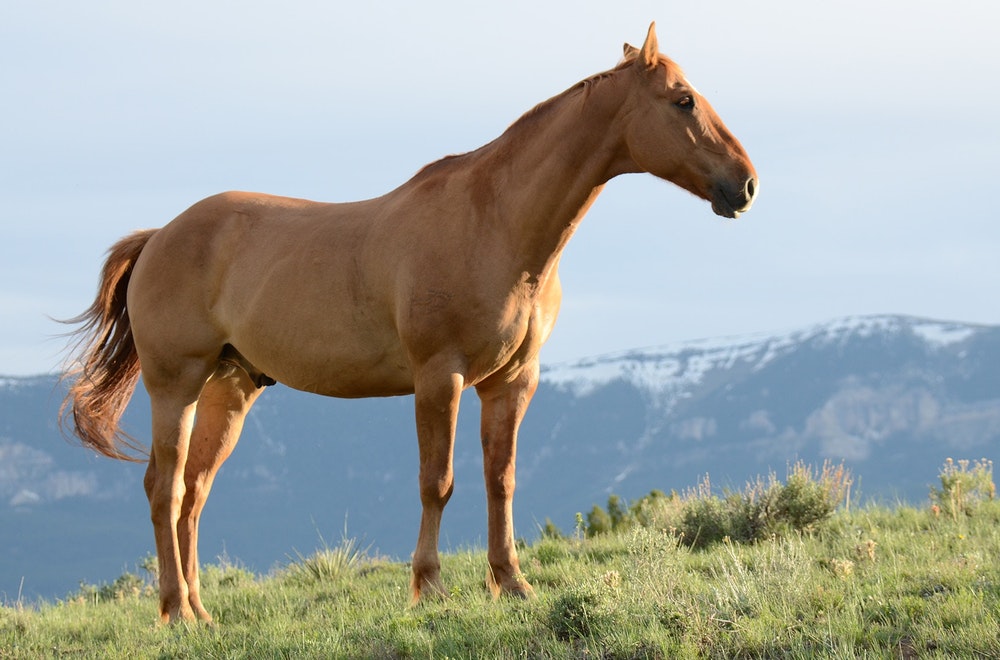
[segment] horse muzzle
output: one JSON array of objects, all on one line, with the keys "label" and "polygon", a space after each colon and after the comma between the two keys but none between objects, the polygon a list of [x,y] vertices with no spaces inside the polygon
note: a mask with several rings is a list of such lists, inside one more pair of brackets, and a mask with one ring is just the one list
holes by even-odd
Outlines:
[{"label": "horse muzzle", "polygon": [[738,217],[750,209],[757,195],[759,188],[759,182],[755,176],[751,176],[734,186],[728,183],[718,183],[712,188],[711,203],[713,212],[720,216],[733,219]]}]

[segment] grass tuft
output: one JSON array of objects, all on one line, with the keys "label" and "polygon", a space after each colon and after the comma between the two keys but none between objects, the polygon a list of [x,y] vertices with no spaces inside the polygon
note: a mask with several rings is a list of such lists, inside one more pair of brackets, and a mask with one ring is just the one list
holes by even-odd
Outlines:
[{"label": "grass tuft", "polygon": [[322,547],[313,554],[307,557],[296,551],[297,560],[287,566],[287,576],[290,581],[308,585],[329,583],[334,584],[345,579],[354,573],[367,558],[368,548],[362,548],[357,539],[345,535],[338,546],[331,547],[322,540]]}]

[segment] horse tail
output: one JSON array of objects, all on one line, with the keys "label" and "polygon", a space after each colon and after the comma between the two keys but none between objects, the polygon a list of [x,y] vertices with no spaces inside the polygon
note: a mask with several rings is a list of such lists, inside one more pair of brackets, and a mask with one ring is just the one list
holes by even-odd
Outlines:
[{"label": "horse tail", "polygon": [[156,229],[136,232],[122,239],[111,247],[102,270],[97,296],[88,309],[80,315],[64,322],[81,326],[69,334],[76,337],[70,366],[63,376],[63,380],[73,380],[59,412],[60,423],[65,429],[68,425],[83,444],[108,457],[138,462],[145,460],[148,453],[144,447],[119,428],[120,419],[135,389],[140,373],[140,365],[131,330],[126,301],[127,289],[135,262]]}]

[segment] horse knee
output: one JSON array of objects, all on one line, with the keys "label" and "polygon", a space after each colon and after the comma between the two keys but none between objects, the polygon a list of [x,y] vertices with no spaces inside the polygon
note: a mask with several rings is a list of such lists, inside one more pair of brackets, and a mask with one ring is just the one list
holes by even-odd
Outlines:
[{"label": "horse knee", "polygon": [[454,481],[453,474],[450,470],[446,474],[432,478],[426,478],[421,480],[421,501],[426,506],[443,506],[447,504],[454,490]]}]

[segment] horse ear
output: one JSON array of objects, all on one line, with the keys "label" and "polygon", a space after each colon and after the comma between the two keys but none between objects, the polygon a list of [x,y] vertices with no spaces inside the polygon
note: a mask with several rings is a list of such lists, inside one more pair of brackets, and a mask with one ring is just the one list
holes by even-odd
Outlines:
[{"label": "horse ear", "polygon": [[627,61],[635,59],[639,54],[640,50],[626,42],[623,47],[624,55],[624,60]]},{"label": "horse ear", "polygon": [[659,53],[658,40],[656,34],[655,21],[650,24],[646,38],[641,50],[643,60],[646,66],[651,69],[655,67],[659,61]]}]

